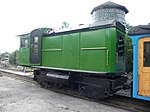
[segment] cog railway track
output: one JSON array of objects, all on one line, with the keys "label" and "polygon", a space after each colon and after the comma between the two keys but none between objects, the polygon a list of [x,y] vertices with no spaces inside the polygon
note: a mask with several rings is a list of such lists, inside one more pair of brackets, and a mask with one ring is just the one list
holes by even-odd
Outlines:
[{"label": "cog railway track", "polygon": [[[46,87],[45,89],[53,91],[59,93],[71,96],[73,97],[82,99],[90,101],[95,102],[106,105],[122,109],[127,110],[133,112],[150,112],[150,102],[142,100],[137,99],[133,99],[133,98],[120,95],[115,94],[114,96],[107,98],[96,100],[98,99],[90,99],[80,95],[78,92],[68,88],[69,87],[64,87],[59,89],[54,87]],[[26,74],[18,71],[4,69],[0,69],[0,72],[1,76],[10,77],[18,80],[22,80],[21,81],[33,84],[37,84],[37,85],[39,84],[35,81],[33,79],[32,75],[26,76],[28,75],[23,75]]]}]

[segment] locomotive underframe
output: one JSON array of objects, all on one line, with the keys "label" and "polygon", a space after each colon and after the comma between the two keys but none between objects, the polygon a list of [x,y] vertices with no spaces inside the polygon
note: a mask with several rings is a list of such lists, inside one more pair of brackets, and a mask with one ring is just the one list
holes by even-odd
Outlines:
[{"label": "locomotive underframe", "polygon": [[83,95],[90,98],[102,98],[106,97],[111,96],[116,92],[121,89],[123,89],[124,86],[127,81],[127,77],[123,76],[111,77],[101,76],[101,74],[88,73],[84,73],[69,71],[52,70],[44,69],[37,69],[39,70],[34,70],[34,78],[39,84],[43,86],[47,86],[48,84],[52,83],[60,85],[66,85],[72,88],[77,89]]}]

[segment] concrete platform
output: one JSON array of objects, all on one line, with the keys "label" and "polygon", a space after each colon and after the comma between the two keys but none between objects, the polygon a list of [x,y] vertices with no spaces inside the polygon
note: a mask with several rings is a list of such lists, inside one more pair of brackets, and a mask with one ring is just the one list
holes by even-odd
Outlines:
[{"label": "concrete platform", "polygon": [[37,85],[26,82],[22,82],[22,81],[7,77],[3,76],[4,77],[0,77],[0,112],[129,112],[124,110],[108,106],[94,102],[89,102],[91,101],[84,100],[77,98],[72,97],[58,93],[56,93],[52,91],[44,89]]}]

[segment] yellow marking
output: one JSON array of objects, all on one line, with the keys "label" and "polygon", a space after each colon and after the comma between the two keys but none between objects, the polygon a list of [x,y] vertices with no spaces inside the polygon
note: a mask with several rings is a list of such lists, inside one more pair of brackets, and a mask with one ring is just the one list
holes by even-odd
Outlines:
[{"label": "yellow marking", "polygon": [[109,50],[107,50],[107,60],[106,65],[109,65]]},{"label": "yellow marking", "polygon": [[104,47],[95,47],[91,48],[81,48],[81,50],[106,50],[108,48]]},{"label": "yellow marking", "polygon": [[62,51],[62,49],[46,49],[41,51],[43,51],[43,52],[56,51]]}]

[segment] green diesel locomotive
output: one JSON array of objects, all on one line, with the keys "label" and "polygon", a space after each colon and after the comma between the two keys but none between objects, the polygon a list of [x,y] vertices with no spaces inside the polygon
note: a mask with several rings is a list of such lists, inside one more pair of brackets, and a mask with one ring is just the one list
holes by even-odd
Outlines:
[{"label": "green diesel locomotive", "polygon": [[125,66],[124,55],[124,42],[126,34],[125,31],[125,27],[121,23],[114,20],[108,20],[108,21],[92,24],[85,26],[81,26],[76,29],[67,30],[55,32],[50,29],[39,28],[32,31],[31,33],[20,35],[19,64],[25,66],[36,68],[34,71],[34,79],[38,82],[43,86],[49,85],[53,83],[53,84],[58,85],[68,85],[75,88],[77,87],[79,91],[84,95],[88,97],[98,98],[107,97],[114,94],[117,91],[123,88],[127,80],[127,79],[124,75]]}]

